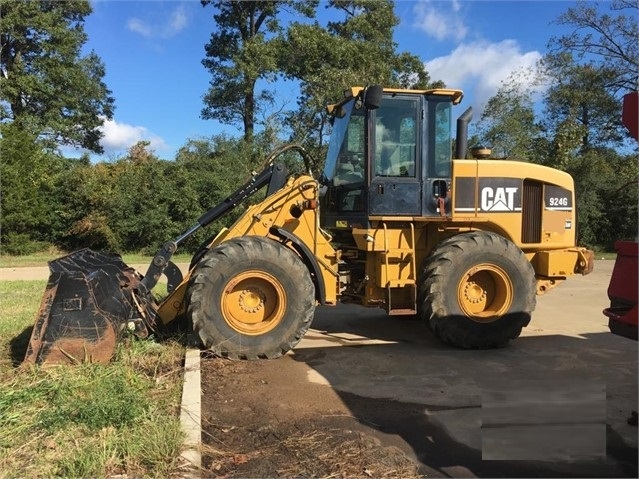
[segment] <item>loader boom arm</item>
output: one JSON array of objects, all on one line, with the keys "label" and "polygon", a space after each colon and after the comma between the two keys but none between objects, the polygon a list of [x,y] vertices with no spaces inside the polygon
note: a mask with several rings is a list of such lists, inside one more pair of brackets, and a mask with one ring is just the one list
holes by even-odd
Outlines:
[{"label": "loader boom arm", "polygon": [[287,169],[284,164],[273,162],[277,157],[288,151],[297,151],[304,160],[306,169],[310,171],[312,159],[303,147],[292,143],[276,150],[265,161],[266,167],[259,173],[253,174],[249,180],[219,203],[211,208],[198,218],[197,223],[174,240],[166,242],[156,254],[150,264],[146,274],[140,284],[140,292],[145,293],[150,292],[157,283],[164,272],[172,256],[180,244],[200,229],[223,217],[245,200],[250,197],[263,187],[268,185],[267,197],[284,186],[288,173]]}]

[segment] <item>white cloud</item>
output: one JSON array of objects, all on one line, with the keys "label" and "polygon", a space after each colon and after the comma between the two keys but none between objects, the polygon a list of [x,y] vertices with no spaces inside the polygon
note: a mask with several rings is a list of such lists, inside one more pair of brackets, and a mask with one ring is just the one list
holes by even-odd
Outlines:
[{"label": "white cloud", "polygon": [[165,33],[172,36],[178,33],[184,29],[187,25],[187,17],[183,6],[181,5],[173,11],[169,20],[167,28]]},{"label": "white cloud", "polygon": [[180,5],[173,9],[167,18],[162,18],[154,22],[147,21],[134,17],[129,18],[126,25],[129,30],[146,38],[160,38],[165,39],[173,37],[185,29],[188,23],[188,19],[184,5]]},{"label": "white cloud", "polygon": [[145,127],[139,126],[135,126],[124,123],[119,123],[114,120],[105,120],[101,129],[104,135],[101,141],[101,145],[107,153],[121,152],[127,150],[139,141],[149,141],[151,150],[159,151],[165,150],[169,147],[162,138],[149,132]]},{"label": "white cloud", "polygon": [[134,17],[127,20],[127,28],[131,31],[139,34],[148,39],[153,33],[151,26],[144,22],[144,21]]},{"label": "white cloud", "polygon": [[[460,4],[456,0],[448,3],[440,2],[433,3],[431,0],[423,0],[416,3],[413,9],[414,16],[413,25],[438,41],[448,40],[461,41],[466,37],[468,30],[463,21],[463,17],[460,13]],[[444,6],[450,8],[445,11]]]},{"label": "white cloud", "polygon": [[[533,68],[542,55],[539,51],[522,52],[516,40],[505,40],[498,43],[481,42],[461,44],[447,56],[438,57],[425,62],[426,69],[433,80],[443,80],[448,87],[467,90],[475,97],[474,105],[481,111],[490,97],[495,95],[503,82],[507,80],[515,72]],[[519,82],[526,82],[526,77],[520,77]]]}]

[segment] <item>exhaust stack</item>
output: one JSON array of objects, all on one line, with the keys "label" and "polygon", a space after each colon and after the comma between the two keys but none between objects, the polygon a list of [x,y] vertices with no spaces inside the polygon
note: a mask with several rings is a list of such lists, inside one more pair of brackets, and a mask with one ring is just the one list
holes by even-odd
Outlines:
[{"label": "exhaust stack", "polygon": [[469,107],[457,120],[456,144],[455,151],[455,157],[459,159],[465,159],[467,154],[468,146],[468,125],[472,119],[472,107]]}]

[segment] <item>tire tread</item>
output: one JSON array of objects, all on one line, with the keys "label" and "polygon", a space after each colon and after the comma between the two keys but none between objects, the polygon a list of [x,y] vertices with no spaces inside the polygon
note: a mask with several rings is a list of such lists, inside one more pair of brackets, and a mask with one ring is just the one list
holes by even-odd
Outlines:
[{"label": "tire tread", "polygon": [[[188,308],[187,313],[191,321],[193,331],[200,339],[204,347],[217,355],[231,359],[251,360],[264,359],[275,359],[287,353],[300,341],[310,326],[314,316],[315,304],[315,290],[307,270],[300,258],[288,248],[268,238],[253,236],[246,236],[228,240],[208,251],[194,268],[187,293]],[[294,330],[287,330],[281,338],[271,336],[270,341],[278,344],[256,350],[247,350],[234,347],[233,338],[223,337],[217,329],[208,327],[213,321],[224,321],[223,319],[211,317],[210,295],[212,286],[211,278],[219,277],[214,283],[223,285],[230,279],[229,275],[224,273],[229,266],[248,259],[265,258],[282,266],[291,277],[291,281],[299,287],[298,296],[287,307],[296,309]],[[264,335],[276,332],[277,328]],[[236,332],[234,336],[241,335]]]},{"label": "tire tread", "polygon": [[[534,270],[522,251],[513,243],[498,234],[487,232],[471,232],[456,235],[441,242],[425,260],[422,266],[418,291],[418,314],[438,338],[447,344],[466,349],[486,349],[500,347],[519,336],[523,327],[529,323],[531,313],[536,306]],[[513,263],[521,278],[521,288],[513,293],[524,295],[522,311],[510,315],[507,322],[500,319],[494,323],[501,323],[499,328],[488,322],[478,335],[479,324],[468,318],[451,317],[451,313],[446,303],[447,295],[451,294],[451,288],[447,287],[447,280],[452,273],[461,255],[476,254],[477,251],[482,252],[488,251],[503,256]]]}]

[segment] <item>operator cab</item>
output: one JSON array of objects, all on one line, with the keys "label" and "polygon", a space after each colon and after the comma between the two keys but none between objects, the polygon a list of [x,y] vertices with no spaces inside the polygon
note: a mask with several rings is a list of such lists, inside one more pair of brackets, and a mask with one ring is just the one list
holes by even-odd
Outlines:
[{"label": "operator cab", "polygon": [[321,182],[327,188],[322,198],[322,224],[327,228],[368,227],[370,216],[441,216],[449,205],[448,191],[451,178],[451,115],[452,105],[461,102],[462,91],[445,89],[412,91],[388,89],[372,86],[365,89],[359,88],[348,90],[345,100],[328,108],[333,117],[333,128]]}]

